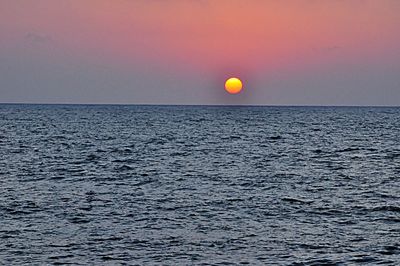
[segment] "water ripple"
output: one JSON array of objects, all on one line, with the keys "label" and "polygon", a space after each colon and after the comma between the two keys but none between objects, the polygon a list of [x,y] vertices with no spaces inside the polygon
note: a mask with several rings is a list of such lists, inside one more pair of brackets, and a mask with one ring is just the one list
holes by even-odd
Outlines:
[{"label": "water ripple", "polygon": [[400,108],[228,107],[37,105],[0,105],[0,265],[37,264],[107,265],[111,264],[224,265],[238,264],[261,265],[330,265],[379,264],[398,265],[400,261],[400,187],[398,183],[400,171]]}]

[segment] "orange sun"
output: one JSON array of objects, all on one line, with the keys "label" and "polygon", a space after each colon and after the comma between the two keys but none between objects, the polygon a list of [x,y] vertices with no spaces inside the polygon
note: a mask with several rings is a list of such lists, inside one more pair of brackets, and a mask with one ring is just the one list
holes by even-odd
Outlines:
[{"label": "orange sun", "polygon": [[228,93],[233,94],[237,94],[241,91],[243,87],[242,83],[240,79],[236,78],[232,77],[234,78],[229,78],[225,83],[225,89]]}]

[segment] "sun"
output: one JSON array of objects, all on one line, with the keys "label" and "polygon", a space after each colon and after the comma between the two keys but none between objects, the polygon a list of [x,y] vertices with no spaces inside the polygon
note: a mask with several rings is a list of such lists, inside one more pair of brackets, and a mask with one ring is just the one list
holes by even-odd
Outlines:
[{"label": "sun", "polygon": [[243,85],[240,79],[233,77],[231,78],[229,78],[225,83],[225,89],[228,93],[232,94],[236,94],[240,93],[243,87]]}]

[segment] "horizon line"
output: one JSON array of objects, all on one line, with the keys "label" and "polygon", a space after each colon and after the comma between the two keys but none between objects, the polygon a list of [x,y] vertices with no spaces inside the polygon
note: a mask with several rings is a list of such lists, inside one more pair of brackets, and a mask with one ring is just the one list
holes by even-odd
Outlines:
[{"label": "horizon line", "polygon": [[52,103],[28,102],[0,102],[0,105],[63,105],[100,106],[162,106],[171,106],[204,107],[348,107],[371,108],[400,108],[400,105],[326,105],[312,104],[308,105],[300,104],[192,104],[154,103],[62,103],[58,102]]}]

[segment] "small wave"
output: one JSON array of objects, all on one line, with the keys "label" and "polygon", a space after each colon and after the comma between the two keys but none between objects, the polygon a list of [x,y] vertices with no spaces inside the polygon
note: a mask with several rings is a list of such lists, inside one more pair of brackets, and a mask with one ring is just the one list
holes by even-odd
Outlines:
[{"label": "small wave", "polygon": [[48,257],[48,259],[53,260],[58,260],[63,259],[72,258],[75,256],[72,254],[67,254],[63,255],[53,255]]},{"label": "small wave", "polygon": [[386,158],[389,159],[396,159],[400,157],[400,153],[390,153],[386,155]]},{"label": "small wave", "polygon": [[400,249],[399,245],[390,245],[388,246],[384,246],[382,250],[381,250],[377,252],[383,255],[395,255],[400,254]]},{"label": "small wave", "polygon": [[159,145],[163,145],[167,143],[164,139],[158,138],[152,138],[148,140],[144,143],[147,145],[150,144]]},{"label": "small wave", "polygon": [[114,168],[118,171],[130,171],[135,169],[135,168],[125,164],[119,167]]},{"label": "small wave", "polygon": [[115,241],[119,241],[124,239],[123,237],[113,236],[109,237],[106,237],[92,238],[89,240],[96,242],[104,242]]},{"label": "small wave", "polygon": [[303,265],[318,266],[327,266],[340,265],[344,263],[341,261],[335,261],[328,259],[311,259],[306,261],[300,262],[296,262],[290,265],[297,266]]},{"label": "small wave", "polygon": [[314,202],[313,200],[309,200],[294,198],[285,197],[280,199],[283,201],[293,203],[306,204],[310,204]]},{"label": "small wave", "polygon": [[77,216],[67,219],[70,220],[68,221],[74,224],[83,224],[91,222],[91,220],[87,218],[86,218],[83,216]]},{"label": "small wave", "polygon": [[360,149],[361,148],[351,147],[347,147],[349,148],[340,149],[335,151],[335,152],[342,153],[348,152],[359,151]]},{"label": "small wave", "polygon": [[313,152],[319,154],[323,152],[321,149],[316,149],[311,152]]},{"label": "small wave", "polygon": [[400,212],[400,207],[398,206],[384,205],[386,206],[380,206],[372,208],[371,211],[380,212],[378,211],[393,212]]},{"label": "small wave", "polygon": [[282,139],[282,136],[278,135],[276,136],[270,136],[269,139],[274,140],[278,140]]},{"label": "small wave", "polygon": [[330,247],[326,245],[318,245],[314,244],[300,243],[302,244],[298,244],[298,247],[305,249],[317,250],[320,249],[326,249]]},{"label": "small wave", "polygon": [[93,154],[89,154],[86,159],[86,160],[90,162],[96,161],[101,158],[100,157],[100,156]]},{"label": "small wave", "polygon": [[378,260],[374,257],[367,255],[357,255],[356,257],[350,260],[350,261],[360,263],[371,263],[376,261]]}]

